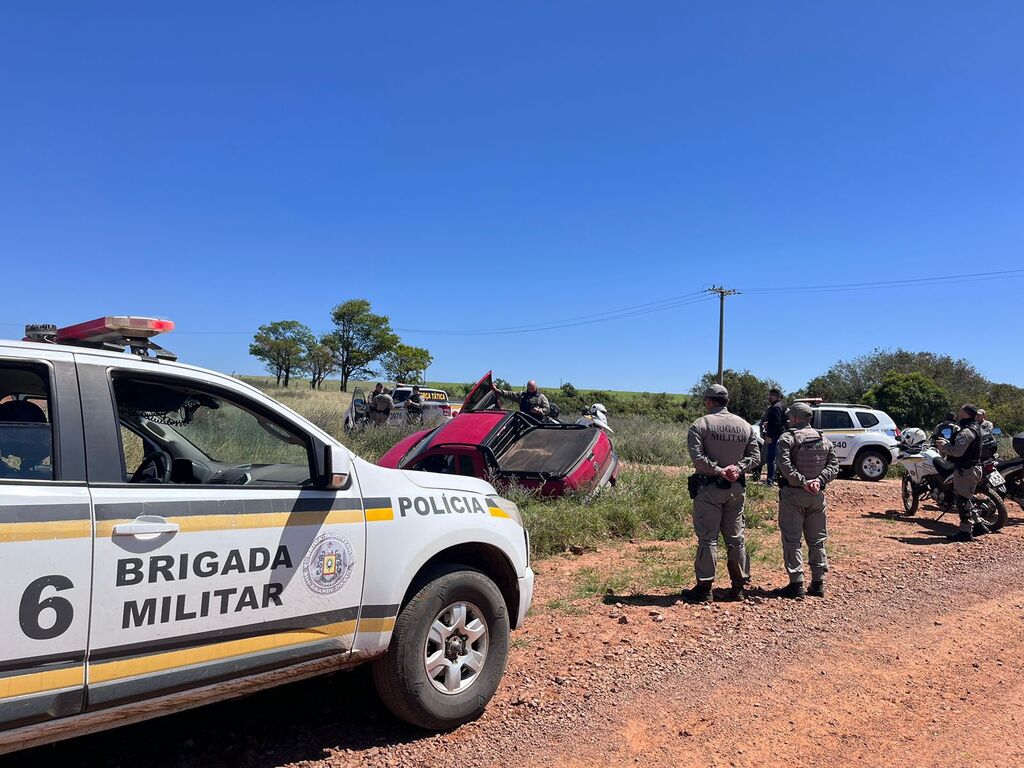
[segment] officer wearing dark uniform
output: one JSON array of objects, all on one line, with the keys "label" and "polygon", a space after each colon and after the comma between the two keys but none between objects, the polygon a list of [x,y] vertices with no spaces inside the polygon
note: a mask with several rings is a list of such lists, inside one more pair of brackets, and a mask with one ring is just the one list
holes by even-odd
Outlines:
[{"label": "officer wearing dark uniform", "polygon": [[982,427],[977,421],[977,407],[966,403],[959,411],[959,429],[951,440],[940,439],[935,442],[938,450],[951,460],[955,468],[953,480],[953,485],[957,498],[957,504],[960,520],[959,531],[949,537],[952,541],[964,542],[971,541],[974,536],[982,535],[990,532],[986,525],[979,519],[972,503],[972,498],[982,477],[981,455],[982,443]]},{"label": "officer wearing dark uniform", "polygon": [[[825,590],[824,580],[828,567],[825,545],[827,533],[825,486],[839,475],[839,462],[834,445],[810,424],[814,412],[806,403],[793,403],[786,412],[791,427],[779,437],[776,461],[779,487],[779,525],[782,541],[784,560],[790,583],[780,594],[787,597],[802,597],[804,593],[823,598]],[[802,538],[806,538],[811,571],[811,587],[805,591],[802,552]]]},{"label": "officer wearing dark uniform", "polygon": [[764,441],[764,454],[762,458],[766,467],[766,484],[771,485],[775,483],[776,460],[778,440],[786,429],[785,407],[780,390],[774,388],[769,391],[769,407],[765,410],[760,424],[762,437]]},{"label": "officer wearing dark uniform", "polygon": [[707,414],[694,422],[688,433],[688,449],[695,471],[690,480],[690,494],[693,499],[693,523],[698,545],[695,561],[696,586],[683,592],[683,597],[692,602],[712,602],[712,584],[716,574],[716,554],[719,535],[724,537],[728,551],[728,570],[731,580],[730,599],[742,599],[745,586],[750,580],[749,557],[745,547],[743,514],[745,498],[745,472],[759,462],[759,448],[752,428],[743,418],[727,411],[728,391],[723,385],[715,384],[706,388],[704,402]]},{"label": "officer wearing dark uniform", "polygon": [[550,412],[550,404],[546,396],[540,392],[536,381],[530,380],[527,385],[526,390],[522,392],[516,392],[494,388],[499,396],[518,401],[520,411],[543,420]]},{"label": "officer wearing dark uniform", "polygon": [[406,401],[407,417],[407,423],[412,424],[421,422],[424,408],[423,402],[423,398],[418,385],[414,385],[411,393],[409,397]]}]

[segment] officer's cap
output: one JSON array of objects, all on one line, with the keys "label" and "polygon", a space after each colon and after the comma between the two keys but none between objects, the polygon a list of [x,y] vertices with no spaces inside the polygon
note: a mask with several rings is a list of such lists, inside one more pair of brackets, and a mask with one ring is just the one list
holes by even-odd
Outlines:
[{"label": "officer's cap", "polygon": [[728,399],[729,395],[728,390],[722,384],[712,384],[707,387],[704,392],[704,398],[706,399],[710,398],[719,399]]},{"label": "officer's cap", "polygon": [[801,402],[791,404],[787,409],[786,414],[791,420],[803,422],[809,422],[813,416],[813,411],[809,405]]}]

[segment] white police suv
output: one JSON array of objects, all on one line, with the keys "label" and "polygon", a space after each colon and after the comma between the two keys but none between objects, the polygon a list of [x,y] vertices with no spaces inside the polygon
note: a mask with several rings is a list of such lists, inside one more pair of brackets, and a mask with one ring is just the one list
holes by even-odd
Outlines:
[{"label": "white police suv", "polygon": [[115,726],[372,660],[374,678],[383,700],[396,715],[423,728],[451,728],[479,715],[495,691],[506,665],[510,630],[522,624],[534,590],[527,537],[517,508],[478,478],[384,469],[360,459],[298,414],[233,377],[176,363],[152,338],[174,326],[168,321],[134,317],[107,317],[70,327],[30,326],[25,341],[0,341],[0,627],[0,752]]},{"label": "white police suv", "polygon": [[824,433],[835,446],[841,469],[846,474],[854,473],[863,480],[878,481],[885,477],[889,467],[899,454],[897,439],[900,433],[894,421],[884,412],[865,405],[823,402],[818,398],[804,398],[796,401],[809,404],[814,412],[812,426]]}]

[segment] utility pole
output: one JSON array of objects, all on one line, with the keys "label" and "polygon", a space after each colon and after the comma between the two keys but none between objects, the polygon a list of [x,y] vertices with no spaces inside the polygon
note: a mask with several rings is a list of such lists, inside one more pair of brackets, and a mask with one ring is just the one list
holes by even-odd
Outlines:
[{"label": "utility pole", "polygon": [[740,292],[730,289],[726,289],[720,286],[714,286],[706,290],[710,293],[718,293],[720,300],[719,348],[718,357],[717,383],[723,384],[724,366],[724,311],[725,297],[731,295],[736,295]]}]

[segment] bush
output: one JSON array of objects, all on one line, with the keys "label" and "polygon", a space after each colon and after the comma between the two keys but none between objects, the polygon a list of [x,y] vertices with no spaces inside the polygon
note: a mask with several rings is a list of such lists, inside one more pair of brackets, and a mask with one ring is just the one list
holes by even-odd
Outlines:
[{"label": "bush", "polygon": [[572,547],[592,547],[613,538],[674,539],[692,534],[689,518],[692,505],[686,490],[686,481],[683,475],[671,477],[658,470],[642,468],[629,468],[621,473],[616,487],[606,489],[595,497],[568,496],[557,499],[542,499],[522,489],[507,489],[504,493],[519,505],[530,534],[533,553],[539,557],[563,552]]},{"label": "bush", "polygon": [[659,422],[643,416],[612,417],[609,423],[613,430],[612,441],[616,451],[622,460],[638,463],[682,466],[688,463],[687,442],[688,425]]}]

